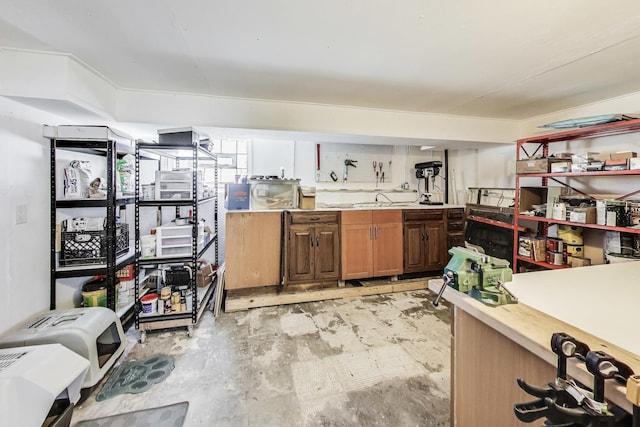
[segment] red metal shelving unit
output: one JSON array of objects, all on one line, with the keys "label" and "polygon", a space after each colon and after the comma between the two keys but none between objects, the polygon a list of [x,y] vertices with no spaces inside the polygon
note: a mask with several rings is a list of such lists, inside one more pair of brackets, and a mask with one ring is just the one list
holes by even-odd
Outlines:
[{"label": "red metal shelving unit", "polygon": [[[517,274],[518,268],[518,262],[525,262],[551,269],[566,268],[566,265],[560,266],[538,261],[518,255],[519,233],[524,228],[518,225],[521,219],[537,221],[544,225],[543,230],[546,235],[547,224],[561,224],[578,226],[587,228],[636,234],[640,234],[640,229],[636,228],[607,226],[603,225],[578,223],[520,214],[520,178],[540,178],[542,187],[547,187],[549,179],[561,185],[573,188],[568,184],[556,178],[564,178],[615,177],[640,175],[640,170],[622,170],[620,171],[567,172],[559,173],[536,173],[516,174],[515,189],[514,228],[518,230],[514,234],[514,257],[513,269]],[[519,139],[517,143],[516,154],[516,160],[521,160],[533,158],[537,156],[549,157],[549,143],[610,136],[640,131],[640,119],[635,119],[599,125]],[[618,200],[623,200],[639,193],[640,189],[615,198]],[[577,191],[582,194],[587,194]]]}]

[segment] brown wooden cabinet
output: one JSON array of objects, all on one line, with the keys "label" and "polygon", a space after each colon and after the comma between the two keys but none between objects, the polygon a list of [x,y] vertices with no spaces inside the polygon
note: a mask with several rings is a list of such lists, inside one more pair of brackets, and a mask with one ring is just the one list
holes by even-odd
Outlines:
[{"label": "brown wooden cabinet", "polygon": [[342,280],[372,277],[402,275],[403,267],[402,238],[402,214],[400,210],[356,210],[354,211],[343,211],[341,221],[342,242],[341,259]]},{"label": "brown wooden cabinet", "polygon": [[447,263],[447,239],[443,209],[424,209],[422,210],[404,210],[403,215],[403,245],[404,273],[412,273],[442,269]]},{"label": "brown wooden cabinet", "polygon": [[280,281],[281,229],[281,212],[228,212],[226,216],[225,267],[225,289],[235,289],[279,285]]},{"label": "brown wooden cabinet", "polygon": [[286,216],[285,247],[285,275],[284,280],[285,284],[338,280],[340,270],[340,245],[339,212],[288,212]]},{"label": "brown wooden cabinet", "polygon": [[[464,234],[465,228],[464,208],[453,208],[446,210],[447,226],[447,250],[453,247],[459,246],[464,247],[465,243],[465,238]],[[451,256],[447,254],[447,263]]]}]

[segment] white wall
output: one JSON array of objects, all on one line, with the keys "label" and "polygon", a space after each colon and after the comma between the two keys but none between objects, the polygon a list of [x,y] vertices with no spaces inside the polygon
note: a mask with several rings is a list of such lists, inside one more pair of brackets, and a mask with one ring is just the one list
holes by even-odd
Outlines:
[{"label": "white wall", "polygon": [[294,167],[295,145],[294,141],[274,140],[266,140],[254,139],[250,146],[249,167],[250,175],[268,175],[281,176],[280,167],[284,168],[285,178],[295,178],[294,173]]},{"label": "white wall", "polygon": [[[0,176],[0,195],[4,206],[0,211],[1,236],[0,243],[0,334],[36,313],[49,309],[49,261],[50,257],[49,148],[48,140],[42,138],[42,124],[64,124],[62,119],[25,106],[0,96],[0,156],[3,160]],[[16,205],[26,205],[28,220],[26,224],[15,225],[15,214]]]}]

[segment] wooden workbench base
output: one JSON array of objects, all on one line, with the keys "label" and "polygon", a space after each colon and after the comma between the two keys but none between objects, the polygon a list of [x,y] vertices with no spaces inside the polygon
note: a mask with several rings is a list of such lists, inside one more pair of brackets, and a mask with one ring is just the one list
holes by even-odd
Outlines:
[{"label": "wooden workbench base", "polygon": [[354,286],[348,282],[342,287],[306,290],[294,292],[283,291],[278,293],[278,287],[266,287],[253,289],[251,293],[245,292],[228,291],[225,301],[225,312],[231,312],[245,310],[253,308],[298,303],[372,295],[413,290],[426,289],[428,278],[423,278],[404,281],[400,281],[391,279],[359,282],[362,286]]}]

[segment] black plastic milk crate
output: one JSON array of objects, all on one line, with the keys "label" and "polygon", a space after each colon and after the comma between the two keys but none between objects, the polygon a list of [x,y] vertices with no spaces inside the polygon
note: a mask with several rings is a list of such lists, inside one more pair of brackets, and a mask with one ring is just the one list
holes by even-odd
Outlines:
[{"label": "black plastic milk crate", "polygon": [[[101,231],[62,231],[62,246],[60,256],[60,266],[78,265],[106,264],[107,248],[107,243],[106,230]],[[129,232],[127,224],[116,224],[115,236],[116,256],[125,253],[129,250]]]}]

